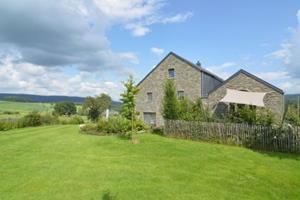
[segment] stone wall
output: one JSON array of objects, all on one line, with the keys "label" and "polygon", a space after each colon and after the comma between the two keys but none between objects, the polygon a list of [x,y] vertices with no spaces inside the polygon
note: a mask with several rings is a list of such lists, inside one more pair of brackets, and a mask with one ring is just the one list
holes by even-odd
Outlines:
[{"label": "stone wall", "polygon": [[[140,90],[137,96],[136,103],[136,110],[140,113],[139,117],[143,120],[143,112],[156,112],[156,126],[163,126],[164,122],[161,110],[162,110],[162,102],[164,94],[164,84],[168,76],[168,69],[173,68],[175,69],[176,75],[174,81],[177,91],[184,91],[185,96],[192,100],[196,100],[196,98],[200,96],[201,92],[201,72],[175,56],[171,54],[164,60],[159,65],[159,66],[152,71],[138,86]],[[152,92],[153,96],[152,102],[148,102],[147,95],[148,92]]]},{"label": "stone wall", "polygon": [[211,93],[209,95],[207,101],[208,106],[210,110],[216,113],[223,112],[227,109],[227,106],[223,103],[219,103],[219,102],[226,94],[226,88],[231,89],[239,90],[243,90],[251,92],[265,92],[267,93],[264,98],[264,101],[266,108],[270,109],[277,117],[279,120],[282,116],[284,111],[284,95],[275,90],[271,87],[258,81],[247,75],[243,73],[239,73],[239,74],[234,77],[234,78],[229,80],[223,85]]}]

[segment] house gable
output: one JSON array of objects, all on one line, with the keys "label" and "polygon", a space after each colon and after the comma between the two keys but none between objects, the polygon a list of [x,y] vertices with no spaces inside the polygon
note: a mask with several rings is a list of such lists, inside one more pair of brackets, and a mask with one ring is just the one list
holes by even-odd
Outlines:
[{"label": "house gable", "polygon": [[285,94],[284,93],[282,90],[275,86],[269,83],[254,75],[242,69],[240,69],[240,70],[227,79],[221,84],[210,92],[208,93],[210,94],[217,90],[219,88],[226,84],[231,80],[233,79],[240,74],[243,74],[253,79],[262,84],[263,84],[271,89],[275,90],[276,91],[281,94]]},{"label": "house gable", "polygon": [[173,56],[178,59],[190,66],[198,71],[203,73],[212,77],[220,82],[223,82],[224,80],[218,76],[203,68],[195,64],[180,56],[173,52],[169,52],[152,70],[136,85],[138,86],[155,70],[170,56]]},{"label": "house gable", "polygon": [[[243,91],[256,92],[262,92],[266,93],[264,100],[265,107],[269,109],[278,114],[278,116],[282,115],[284,102],[283,95],[284,94],[282,90],[253,75],[248,72],[244,70],[240,70],[229,78],[219,86],[215,89],[209,93],[208,99],[208,103],[210,110],[217,111],[223,103],[218,102],[226,95],[226,89],[231,89]],[[226,111],[224,105],[221,106],[223,107]]]}]

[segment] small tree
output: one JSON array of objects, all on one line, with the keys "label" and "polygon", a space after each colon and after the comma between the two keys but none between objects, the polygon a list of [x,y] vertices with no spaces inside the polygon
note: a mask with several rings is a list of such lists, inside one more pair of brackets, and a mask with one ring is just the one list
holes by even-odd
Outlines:
[{"label": "small tree", "polygon": [[86,97],[85,101],[82,107],[82,110],[86,112],[89,120],[96,121],[100,118],[99,117],[105,110],[110,108],[112,103],[111,97],[109,95],[105,94],[101,94],[100,96],[92,97]]},{"label": "small tree", "polygon": [[125,89],[124,93],[121,94],[122,107],[121,112],[122,116],[123,116],[128,119],[134,121],[136,118],[137,112],[136,114],[135,107],[135,99],[136,95],[139,91],[139,89],[135,86],[132,75],[130,76],[128,80],[124,84]]},{"label": "small tree", "polygon": [[164,91],[163,106],[162,111],[163,109],[163,117],[166,119],[178,119],[179,115],[179,103],[177,99],[176,90],[175,86],[172,80],[168,79],[165,84]]},{"label": "small tree", "polygon": [[193,120],[193,115],[192,111],[193,111],[192,109],[193,103],[186,98],[184,98],[178,101],[178,119],[185,120]]},{"label": "small tree", "polygon": [[66,115],[70,116],[71,115],[76,114],[76,105],[72,102],[58,102],[60,103],[56,103],[54,107],[54,114],[61,115]]},{"label": "small tree", "polygon": [[198,121],[209,121],[210,119],[210,114],[208,110],[208,109],[205,108],[203,104],[202,99],[200,97],[193,103],[192,108],[192,116],[193,120]]}]

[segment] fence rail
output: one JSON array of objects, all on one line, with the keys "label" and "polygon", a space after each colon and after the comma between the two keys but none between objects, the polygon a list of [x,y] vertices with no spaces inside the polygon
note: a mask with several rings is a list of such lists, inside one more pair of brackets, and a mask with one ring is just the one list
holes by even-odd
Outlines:
[{"label": "fence rail", "polygon": [[300,153],[300,128],[296,127],[280,128],[276,127],[255,125],[241,124],[224,123],[202,122],[191,121],[171,120],[166,120],[164,132],[167,136],[187,139],[194,140],[207,141],[211,141],[221,143],[228,143],[232,144],[246,147],[257,150],[268,151],[281,152]]}]

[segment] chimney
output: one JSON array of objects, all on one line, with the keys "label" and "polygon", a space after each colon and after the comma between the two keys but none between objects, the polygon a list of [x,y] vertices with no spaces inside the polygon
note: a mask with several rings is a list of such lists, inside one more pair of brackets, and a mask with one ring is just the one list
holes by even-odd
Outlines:
[{"label": "chimney", "polygon": [[199,67],[201,67],[201,65],[200,61],[197,61],[196,65]]}]

